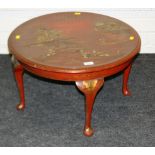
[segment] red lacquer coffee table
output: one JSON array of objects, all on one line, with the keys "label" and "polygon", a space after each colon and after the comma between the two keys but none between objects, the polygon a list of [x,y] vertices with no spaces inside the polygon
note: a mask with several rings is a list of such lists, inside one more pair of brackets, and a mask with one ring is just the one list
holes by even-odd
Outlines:
[{"label": "red lacquer coffee table", "polygon": [[8,41],[9,49],[12,55],[12,61],[13,63],[15,76],[19,90],[20,96],[20,102],[17,106],[17,109],[22,110],[25,108],[24,90],[23,81],[23,75],[24,69],[39,76],[51,79],[65,81],[74,81],[78,89],[83,92],[86,98],[86,107],[85,105],[86,114],[84,130],[84,134],[87,136],[91,136],[93,134],[93,130],[91,126],[91,115],[96,94],[100,89],[104,83],[104,78],[115,74],[121,71],[124,71],[123,78],[123,95],[131,95],[127,84],[132,63],[134,58],[140,50],[140,37],[134,29],[125,23],[117,19],[102,15],[93,13],[79,12],[64,12],[62,13],[58,13],[50,14],[35,18],[24,23],[14,30],[11,34]]}]

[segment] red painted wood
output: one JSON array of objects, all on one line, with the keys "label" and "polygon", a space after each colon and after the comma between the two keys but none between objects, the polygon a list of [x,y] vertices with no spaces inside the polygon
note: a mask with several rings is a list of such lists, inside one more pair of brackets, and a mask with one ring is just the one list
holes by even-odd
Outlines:
[{"label": "red painted wood", "polygon": [[[35,18],[29,21],[24,23],[14,30],[11,34],[8,40],[9,49],[16,58],[23,63],[35,68],[48,71],[67,73],[79,73],[94,72],[105,69],[108,69],[115,66],[120,65],[131,59],[139,52],[140,46],[140,38],[138,34],[132,27],[125,23],[117,19],[99,14],[82,12],[80,16],[74,15],[74,12],[66,12],[64,13],[58,13],[50,14],[43,16]],[[83,63],[88,61],[92,61],[95,63],[92,65],[84,65]],[[130,37],[134,39],[130,41]]]},{"label": "red painted wood", "polygon": [[27,64],[23,63],[23,62],[21,63],[25,69],[39,76],[45,77],[51,79],[67,81],[71,81],[88,80],[95,79],[101,77],[105,77],[113,75],[121,71],[131,63],[131,60],[129,60],[124,63],[120,65],[118,65],[114,67],[109,68],[98,71],[93,72],[95,71],[93,71],[84,73],[85,72],[81,73],[69,73],[55,72],[44,70],[32,67]]},{"label": "red painted wood", "polygon": [[[93,135],[93,130],[91,126],[91,117],[94,101],[97,93],[103,84],[105,77],[111,76],[119,72],[124,70],[122,91],[125,96],[130,94],[127,84],[131,68],[131,64],[135,56],[140,52],[141,42],[139,35],[132,27],[121,21],[110,17],[92,13],[85,13],[83,12],[77,16],[72,12],[67,12],[65,13],[59,13],[51,14],[39,17],[26,22],[13,31],[8,40],[8,46],[10,51],[21,65],[16,66],[14,70],[16,79],[20,94],[20,103],[17,107],[17,109],[24,109],[25,105],[23,78],[23,73],[24,69],[39,76],[55,80],[70,81],[74,81],[79,89],[83,92],[86,98],[86,118],[85,122],[84,133],[87,137]],[[92,89],[86,89],[83,82],[93,81],[97,79],[97,85]],[[93,62],[93,66],[85,66],[84,62]]]},{"label": "red painted wood", "polygon": [[23,74],[24,70],[22,65],[19,65],[14,68],[14,73],[16,80],[19,91],[20,99],[20,103],[16,106],[17,110],[24,110],[25,106],[25,98],[24,91],[23,78]]},{"label": "red painted wood", "polygon": [[128,83],[129,75],[130,73],[132,64],[131,64],[124,70],[123,79],[123,88],[122,89],[124,96],[130,96],[131,94],[130,90],[129,92]]},{"label": "red painted wood", "polygon": [[[97,79],[97,83],[95,87],[94,85],[94,88],[85,88],[85,85],[84,87],[83,81],[80,81],[76,82],[76,84],[80,91],[84,93],[86,99],[85,110],[86,115],[85,117],[85,121],[84,134],[87,136],[91,136],[93,134],[93,130],[91,126],[91,118],[94,102],[95,98],[97,93],[102,86],[104,82],[104,79]],[[87,82],[89,81],[84,81]]]}]

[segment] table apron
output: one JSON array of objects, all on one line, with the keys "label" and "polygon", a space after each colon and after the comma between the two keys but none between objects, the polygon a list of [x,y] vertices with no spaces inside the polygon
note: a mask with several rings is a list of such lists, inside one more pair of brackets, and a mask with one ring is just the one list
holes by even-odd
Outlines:
[{"label": "table apron", "polygon": [[89,80],[101,78],[107,77],[117,73],[125,69],[132,61],[132,59],[122,64],[111,68],[105,69],[98,71],[93,72],[79,73],[70,73],[58,72],[48,71],[36,68],[28,65],[21,62],[21,64],[24,68],[26,70],[36,75],[50,79],[56,80],[67,81],[76,81]]}]

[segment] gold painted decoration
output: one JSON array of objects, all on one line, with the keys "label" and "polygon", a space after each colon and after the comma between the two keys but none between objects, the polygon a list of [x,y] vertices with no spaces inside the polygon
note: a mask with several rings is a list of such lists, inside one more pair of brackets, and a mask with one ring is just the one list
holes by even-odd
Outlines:
[{"label": "gold painted decoration", "polygon": [[87,51],[89,50],[85,51],[87,50],[82,50],[81,48],[80,53],[84,58],[88,58],[92,57],[93,53],[92,51]]},{"label": "gold painted decoration", "polygon": [[19,64],[18,60],[16,59],[14,55],[11,55],[11,61],[13,65],[14,68],[18,66]]},{"label": "gold painted decoration", "polygon": [[56,53],[57,52],[53,49],[52,48],[48,49],[49,54],[51,55],[55,55]]},{"label": "gold painted decoration", "polygon": [[[62,34],[62,32],[54,29],[40,28],[38,28],[35,33],[36,33],[34,41],[34,42],[24,45],[29,47],[32,46],[38,46],[42,48],[45,52],[43,56],[42,54],[42,59],[46,59],[46,57],[54,56],[57,52],[58,51],[65,51],[67,52],[68,50],[78,52],[83,58],[87,59],[95,57],[107,57],[111,56],[118,55],[117,50],[116,52],[102,51],[98,51],[94,49],[84,48],[86,49],[81,49],[80,46],[82,46],[83,42],[77,41],[73,38],[69,38]],[[98,23],[97,26],[103,25]],[[100,41],[102,41],[101,39]]]},{"label": "gold painted decoration", "polygon": [[88,81],[83,81],[83,86],[84,84],[85,89],[92,90],[96,87],[98,81],[96,80],[90,80]]},{"label": "gold painted decoration", "polygon": [[100,57],[105,56],[106,57],[110,56],[110,54],[104,51],[88,50],[84,50],[82,49],[81,48],[80,53],[83,57],[84,58],[90,58],[99,56]]},{"label": "gold painted decoration", "polygon": [[37,43],[41,43],[50,42],[60,37],[60,32],[56,30],[49,29],[43,28],[39,28],[41,29],[38,29],[37,39]]},{"label": "gold painted decoration", "polygon": [[95,27],[95,31],[111,32],[116,31],[117,32],[118,31],[122,31],[130,29],[126,26],[120,23],[112,21],[108,21],[104,22],[105,21],[98,21],[100,22],[96,22]]},{"label": "gold painted decoration", "polygon": [[119,22],[115,21],[108,20],[110,21],[99,21],[95,23],[95,31],[99,32],[104,35],[99,39],[99,44],[105,45],[109,45],[122,44],[124,42],[128,42],[130,40],[134,40],[134,36],[130,36],[130,37],[129,39],[130,32],[130,28],[124,24],[123,24],[118,21]]}]

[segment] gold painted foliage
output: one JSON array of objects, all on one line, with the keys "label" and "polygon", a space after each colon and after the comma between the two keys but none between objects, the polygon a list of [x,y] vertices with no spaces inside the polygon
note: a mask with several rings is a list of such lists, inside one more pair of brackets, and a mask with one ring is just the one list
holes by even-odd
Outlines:
[{"label": "gold painted foliage", "polygon": [[60,32],[56,30],[50,29],[49,30],[45,28],[42,28],[38,29],[37,41],[38,43],[49,42],[54,40],[60,37]]},{"label": "gold painted foliage", "polygon": [[85,58],[89,58],[99,56],[99,57],[102,56],[107,56],[105,57],[110,56],[107,52],[102,51],[90,50],[85,50],[81,49],[80,52],[81,55]]},{"label": "gold painted foliage", "polygon": [[129,28],[123,24],[117,22],[111,21],[107,21],[105,22],[97,22],[95,25],[95,30],[98,31],[110,32],[115,31],[119,31],[126,30]]}]

